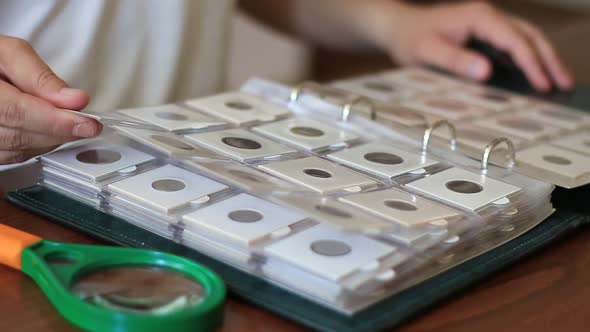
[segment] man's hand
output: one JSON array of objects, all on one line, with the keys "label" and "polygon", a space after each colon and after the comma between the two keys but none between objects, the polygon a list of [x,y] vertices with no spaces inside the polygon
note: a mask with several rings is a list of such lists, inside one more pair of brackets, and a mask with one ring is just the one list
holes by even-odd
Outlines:
[{"label": "man's hand", "polygon": [[547,91],[553,85],[566,90],[573,86],[572,77],[564,67],[551,44],[539,29],[522,19],[501,11],[484,1],[478,1],[418,6],[398,0],[241,0],[240,4],[248,13],[282,31],[294,34],[312,42],[332,47],[362,52],[378,48],[385,50],[400,64],[428,64],[474,80],[484,80],[490,76],[492,68],[488,58],[464,47],[469,38],[475,37],[509,53],[534,87],[541,91]]},{"label": "man's hand", "polygon": [[540,91],[547,91],[554,85],[565,90],[570,89],[573,84],[572,77],[562,63],[551,44],[540,30],[525,20],[501,11],[483,1],[446,4],[431,6],[417,6],[389,0],[372,2],[373,8],[371,14],[372,20],[364,24],[372,39],[383,48],[387,49],[400,64],[426,64],[438,67],[473,80],[486,80],[491,74],[491,64],[484,56],[467,49],[463,46],[471,36],[487,42],[510,54],[516,64],[524,73],[533,86]]},{"label": "man's hand", "polygon": [[80,110],[88,104],[89,98],[86,93],[80,90],[69,88],[66,83],[55,75],[26,41],[12,37],[0,36],[0,164],[7,164],[25,161],[30,158],[48,151],[63,143],[81,138],[93,137],[100,133],[101,127],[99,123],[94,120],[60,111],[60,109]]}]

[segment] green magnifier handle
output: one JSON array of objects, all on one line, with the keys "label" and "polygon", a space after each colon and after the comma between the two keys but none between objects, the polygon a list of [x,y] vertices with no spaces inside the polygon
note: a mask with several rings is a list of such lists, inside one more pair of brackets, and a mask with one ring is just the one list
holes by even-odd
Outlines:
[{"label": "green magnifier handle", "polygon": [[[211,331],[220,326],[223,318],[223,304],[226,292],[224,284],[218,276],[208,269],[190,260],[170,254],[147,250],[126,248],[69,244],[49,241],[0,224],[0,263],[20,269],[34,280],[43,291],[62,316],[78,327],[91,331]],[[152,271],[171,273],[175,277],[174,281],[185,279],[199,285],[202,295],[197,302],[179,308],[169,305],[164,307],[168,310],[155,310],[145,311],[134,302],[131,310],[121,309],[120,304],[129,305],[130,301],[126,298],[122,300],[120,293],[107,294],[100,298],[108,300],[109,305],[100,305],[82,298],[73,291],[78,281],[99,272],[96,277],[89,279],[91,284],[96,284],[105,279],[109,274],[100,272],[118,270],[116,269],[143,273],[136,276],[137,283],[148,282],[152,290],[164,289],[169,286],[178,288],[178,285],[157,285],[158,279],[151,278]],[[158,298],[158,291],[153,291],[152,298]],[[115,280],[122,279],[115,274]]]}]

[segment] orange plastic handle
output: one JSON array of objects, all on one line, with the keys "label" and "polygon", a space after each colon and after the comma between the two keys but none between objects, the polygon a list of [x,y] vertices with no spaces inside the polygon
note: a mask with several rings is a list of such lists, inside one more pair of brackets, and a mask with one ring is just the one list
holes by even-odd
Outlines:
[{"label": "orange plastic handle", "polygon": [[21,271],[21,263],[22,251],[29,246],[42,240],[41,238],[36,236],[16,229],[0,223],[0,263],[12,267]]}]

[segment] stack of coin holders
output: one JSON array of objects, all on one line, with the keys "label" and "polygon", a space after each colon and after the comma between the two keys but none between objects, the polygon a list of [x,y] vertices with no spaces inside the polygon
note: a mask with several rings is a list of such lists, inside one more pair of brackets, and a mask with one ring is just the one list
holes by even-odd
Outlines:
[{"label": "stack of coin holders", "polygon": [[553,212],[549,199],[553,186],[515,173],[505,168],[490,166],[483,173],[479,163],[441,147],[431,146],[357,114],[354,102],[342,108],[328,98],[322,98],[269,81],[251,80],[239,91],[155,107],[118,110],[101,137],[40,157],[43,168],[42,184],[161,236],[184,245],[340,312],[351,314],[515,237],[537,224]]},{"label": "stack of coin holders", "polygon": [[[515,170],[523,174],[567,188],[576,187],[590,183],[590,115],[584,112],[536,98],[522,96],[506,91],[459,80],[422,68],[410,68],[402,70],[390,71],[343,81],[333,82],[332,86],[375,101],[374,105],[384,105],[380,111],[387,114],[387,109],[401,110],[424,116],[423,128],[446,120],[453,128],[453,132],[439,130],[433,133],[437,138],[435,144],[441,144],[452,138],[456,138],[458,152],[481,159],[488,144],[497,138],[502,138],[507,144],[500,147],[491,162],[506,166],[513,149],[516,155]],[[397,125],[408,125],[397,120]]]}]

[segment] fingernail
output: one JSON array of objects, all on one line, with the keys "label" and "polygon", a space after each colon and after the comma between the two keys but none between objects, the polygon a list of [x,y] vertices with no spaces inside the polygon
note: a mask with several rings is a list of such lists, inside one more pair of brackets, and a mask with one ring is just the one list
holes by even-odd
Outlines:
[{"label": "fingernail", "polygon": [[74,128],[73,127],[72,135],[76,137],[81,137],[85,138],[92,137],[96,136],[97,132],[97,129],[95,124],[91,121],[87,121],[76,124]]},{"label": "fingernail", "polygon": [[467,67],[466,71],[466,75],[470,78],[474,80],[480,80],[484,78],[486,74],[486,64],[480,61],[472,61]]},{"label": "fingernail", "polygon": [[62,95],[70,97],[76,96],[80,95],[80,91],[79,89],[69,88],[63,88],[58,92]]}]

